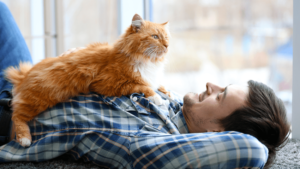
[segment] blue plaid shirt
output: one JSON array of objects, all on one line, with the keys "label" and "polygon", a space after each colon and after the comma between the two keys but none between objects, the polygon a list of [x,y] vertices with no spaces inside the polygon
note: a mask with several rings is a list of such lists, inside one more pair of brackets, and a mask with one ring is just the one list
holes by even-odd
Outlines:
[{"label": "blue plaid shirt", "polygon": [[60,103],[42,113],[29,123],[32,136],[32,145],[26,148],[22,147],[14,140],[0,147],[0,162],[25,161],[42,161],[52,159],[68,152],[75,159],[83,158],[86,161],[91,161],[97,165],[112,168],[164,168],[168,169],[179,168],[239,168],[243,167],[262,168],[267,160],[268,154],[267,148],[252,136],[232,131],[217,133],[195,133],[189,134],[187,126],[181,110],[182,102],[182,98],[173,93],[175,100],[170,99],[162,93],[158,92],[164,100],[164,103],[161,107],[154,104],[140,94],[133,94],[129,96],[115,97],[106,97],[93,93],[77,96],[63,103]]}]

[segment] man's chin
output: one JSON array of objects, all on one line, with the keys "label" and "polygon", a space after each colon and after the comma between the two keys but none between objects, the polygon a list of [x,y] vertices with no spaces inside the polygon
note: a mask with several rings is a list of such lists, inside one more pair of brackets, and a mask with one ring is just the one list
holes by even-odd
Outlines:
[{"label": "man's chin", "polygon": [[183,103],[184,107],[186,105],[188,107],[192,106],[194,104],[198,101],[198,96],[199,98],[198,94],[190,92],[191,93],[187,93],[184,97],[183,99]]},{"label": "man's chin", "polygon": [[195,101],[199,101],[199,94],[192,92],[190,92],[186,94],[183,99],[185,99],[190,98],[190,99]]}]

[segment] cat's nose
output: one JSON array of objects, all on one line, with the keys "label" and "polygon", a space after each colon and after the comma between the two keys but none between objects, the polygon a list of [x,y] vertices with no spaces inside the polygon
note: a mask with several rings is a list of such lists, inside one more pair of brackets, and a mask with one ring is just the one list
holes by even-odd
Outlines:
[{"label": "cat's nose", "polygon": [[169,45],[168,44],[164,44],[164,45],[167,49]]}]

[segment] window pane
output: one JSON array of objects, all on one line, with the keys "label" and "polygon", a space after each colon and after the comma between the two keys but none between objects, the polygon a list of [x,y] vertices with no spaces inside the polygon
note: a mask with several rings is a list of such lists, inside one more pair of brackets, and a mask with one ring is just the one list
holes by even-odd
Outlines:
[{"label": "window pane", "polygon": [[245,85],[247,81],[251,79],[262,82],[273,88],[279,97],[285,102],[288,113],[288,120],[291,121],[292,83],[292,62],[293,4],[293,0],[254,0],[250,1],[232,0],[188,0],[182,1],[166,0],[162,1],[158,0],[153,0],[153,21],[161,23],[168,21],[170,22],[170,31],[172,36],[170,44],[170,50],[166,67],[165,78],[164,82],[167,88],[178,92],[183,95],[189,92],[200,92],[204,91],[206,82],[212,82],[222,86],[230,84],[240,84]]},{"label": "window pane", "polygon": [[81,47],[93,42],[105,42],[112,43],[118,38],[117,15],[117,0],[112,0],[108,1],[104,0],[63,0],[64,24],[64,44],[65,50],[76,47]]}]

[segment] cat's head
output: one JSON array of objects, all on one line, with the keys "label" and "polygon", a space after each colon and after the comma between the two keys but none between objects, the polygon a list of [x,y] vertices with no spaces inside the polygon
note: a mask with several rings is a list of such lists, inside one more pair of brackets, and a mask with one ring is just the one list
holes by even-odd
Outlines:
[{"label": "cat's head", "polygon": [[130,56],[134,57],[138,59],[146,59],[154,61],[160,61],[164,59],[164,57],[168,51],[169,42],[170,34],[168,28],[168,22],[161,24],[143,20],[142,17],[137,14],[136,13],[133,17],[131,25],[122,36],[120,40],[117,45],[121,52],[125,54],[130,57]]}]

